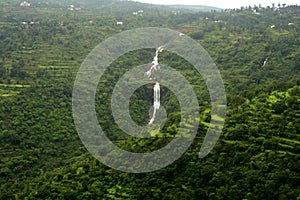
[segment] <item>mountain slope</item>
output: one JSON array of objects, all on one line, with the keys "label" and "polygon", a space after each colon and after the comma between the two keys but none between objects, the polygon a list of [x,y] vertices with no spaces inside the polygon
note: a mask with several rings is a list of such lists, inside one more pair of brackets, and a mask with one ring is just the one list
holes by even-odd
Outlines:
[{"label": "mountain slope", "polygon": [[200,5],[169,5],[168,7],[176,9],[189,10],[187,11],[198,12],[205,12],[218,11],[218,12],[222,10],[223,9],[215,7]]}]

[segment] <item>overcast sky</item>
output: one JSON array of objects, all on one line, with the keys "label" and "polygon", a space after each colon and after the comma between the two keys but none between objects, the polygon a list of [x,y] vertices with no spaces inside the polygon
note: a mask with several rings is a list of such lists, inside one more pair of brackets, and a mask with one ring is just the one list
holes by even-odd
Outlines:
[{"label": "overcast sky", "polygon": [[282,4],[284,3],[288,5],[298,5],[300,4],[300,0],[285,0],[281,1],[277,0],[134,0],[145,3],[162,4],[174,4],[195,5],[205,5],[217,7],[222,8],[239,8],[242,6],[246,6],[251,5],[252,7],[255,3],[257,5],[261,4],[263,6],[272,6],[272,2],[273,3],[277,6],[279,2]]}]

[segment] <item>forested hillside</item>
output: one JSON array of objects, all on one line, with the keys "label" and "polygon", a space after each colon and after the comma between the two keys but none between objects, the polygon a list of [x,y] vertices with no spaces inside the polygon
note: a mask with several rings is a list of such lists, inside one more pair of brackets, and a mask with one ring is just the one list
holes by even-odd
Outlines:
[{"label": "forested hillside", "polygon": [[[0,184],[0,199],[199,199],[300,199],[300,50],[300,6],[281,6],[264,8],[253,6],[241,9],[204,12],[189,11],[185,8],[157,6],[125,1],[89,1],[85,3],[73,0],[65,1],[42,1],[32,0],[32,6],[21,6],[19,1],[0,1]],[[159,56],[161,64],[171,66],[182,74],[192,86],[199,100],[200,123],[195,141],[185,154],[178,160],[169,166],[157,171],[143,174],[123,173],[105,166],[91,155],[82,143],[75,128],[72,112],[72,91],[77,71],[89,52],[106,39],[122,31],[144,27],[164,27],[186,34],[201,44],[211,56],[219,69],[225,85],[228,108],[223,132],[215,147],[205,158],[199,159],[198,155],[203,139],[210,124],[211,110],[209,94],[201,77],[186,60],[168,51],[163,51]],[[123,55],[112,64],[99,83],[96,95],[96,109],[99,122],[111,140],[124,149],[134,152],[147,152],[155,150],[169,143],[177,132],[181,115],[179,105],[174,94],[166,88],[162,88],[162,102],[168,113],[165,125],[158,135],[149,139],[141,139],[125,136],[114,121],[110,109],[110,100],[113,89],[119,78],[129,69],[142,64],[151,63],[156,49],[141,49]],[[139,124],[145,125],[149,117],[149,109],[152,104],[152,85],[147,85],[138,89],[131,99],[130,106],[132,118]]]}]

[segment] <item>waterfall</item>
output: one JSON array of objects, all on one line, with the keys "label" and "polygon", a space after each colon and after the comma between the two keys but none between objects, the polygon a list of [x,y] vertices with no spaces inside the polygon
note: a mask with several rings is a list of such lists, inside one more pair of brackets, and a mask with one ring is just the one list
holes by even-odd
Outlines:
[{"label": "waterfall", "polygon": [[269,55],[265,60],[262,66],[263,67],[264,67],[269,59]]},{"label": "waterfall", "polygon": [[159,52],[162,52],[164,50],[162,46],[160,47],[156,50],[155,56],[151,64],[151,65],[150,69],[146,72],[145,72],[144,76],[150,78],[153,72],[159,70],[160,68],[159,62],[158,60],[158,56]]},{"label": "waterfall", "polygon": [[[154,95],[153,110],[154,108],[152,116],[148,124],[150,125],[153,124],[153,123],[155,119],[157,110],[159,110],[160,106],[160,86],[159,82],[156,82],[153,89]],[[145,73],[145,76],[151,79],[152,79],[151,76],[154,71],[158,71],[160,69],[159,60],[158,62],[158,57],[159,53],[163,51],[164,50],[163,47],[158,47],[156,51],[155,56],[151,64],[151,66],[149,70]]]},{"label": "waterfall", "polygon": [[148,124],[150,125],[153,124],[153,123],[155,119],[157,110],[159,110],[160,106],[160,85],[157,81],[156,83],[153,90],[154,90],[154,101],[153,108],[154,108],[153,112],[152,117],[149,122]]}]

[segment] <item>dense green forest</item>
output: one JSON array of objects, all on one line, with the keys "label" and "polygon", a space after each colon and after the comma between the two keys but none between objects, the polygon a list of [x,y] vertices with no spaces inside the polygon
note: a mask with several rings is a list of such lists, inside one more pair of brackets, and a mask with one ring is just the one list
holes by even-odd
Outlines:
[{"label": "dense green forest", "polygon": [[[89,1],[70,0],[60,1],[53,0],[45,1],[32,0],[30,6],[21,6],[19,1],[2,0],[0,6],[0,199],[199,199],[300,199],[300,19],[300,6],[272,5],[266,8],[256,5],[230,10],[211,10],[207,12],[199,12],[196,8],[157,6],[128,1],[93,0]],[[178,160],[169,166],[157,171],[141,174],[123,173],[105,166],[91,155],[82,143],[75,128],[72,112],[72,91],[77,71],[89,52],[106,39],[123,31],[142,27],[160,27],[172,29],[190,36],[206,49],[218,67],[224,82],[227,96],[227,114],[222,135],[215,147],[205,158],[199,159],[198,155],[203,139],[210,124],[211,110],[209,94],[202,78],[186,60],[168,51],[162,52],[159,56],[161,63],[173,67],[183,75],[193,87],[199,101],[200,125],[194,142],[185,154]],[[100,125],[114,143],[124,149],[134,152],[146,152],[155,150],[169,143],[177,132],[181,115],[179,105],[173,93],[166,88],[162,88],[162,102],[168,113],[165,125],[157,136],[147,139],[140,139],[126,136],[114,122],[110,109],[110,100],[113,89],[119,78],[129,69],[139,65],[152,62],[155,49],[144,49],[130,52],[118,58],[100,80],[96,95],[96,110]],[[149,117],[148,111],[152,103],[152,85],[147,85],[138,89],[131,98],[130,111],[133,119],[138,124],[146,124]]]}]

